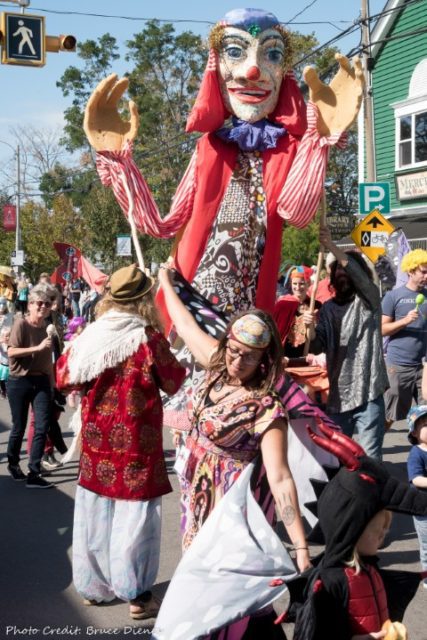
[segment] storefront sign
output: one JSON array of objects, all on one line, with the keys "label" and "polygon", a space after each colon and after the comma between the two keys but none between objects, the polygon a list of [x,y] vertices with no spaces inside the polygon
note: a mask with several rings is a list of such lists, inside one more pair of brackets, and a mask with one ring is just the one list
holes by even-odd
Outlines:
[{"label": "storefront sign", "polygon": [[400,200],[408,200],[427,197],[427,171],[401,175],[396,175],[396,188],[399,201]]}]

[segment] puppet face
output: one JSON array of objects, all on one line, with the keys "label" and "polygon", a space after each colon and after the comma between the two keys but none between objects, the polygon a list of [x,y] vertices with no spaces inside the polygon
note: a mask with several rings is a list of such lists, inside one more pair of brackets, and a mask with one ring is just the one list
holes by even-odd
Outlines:
[{"label": "puppet face", "polygon": [[267,29],[263,31],[256,37],[245,31],[234,27],[225,27],[219,55],[219,71],[221,91],[226,108],[239,119],[252,123],[256,122],[266,117],[274,111],[278,98],[284,71],[285,45],[282,35],[276,29]]}]

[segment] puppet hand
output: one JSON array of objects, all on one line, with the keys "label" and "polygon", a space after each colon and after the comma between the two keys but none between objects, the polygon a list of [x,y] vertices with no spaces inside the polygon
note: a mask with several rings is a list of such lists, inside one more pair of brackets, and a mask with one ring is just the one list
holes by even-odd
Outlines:
[{"label": "puppet hand", "polygon": [[117,74],[112,74],[98,84],[91,96],[86,106],[84,120],[84,130],[89,141],[96,151],[120,151],[125,143],[134,139],[137,133],[139,122],[139,118],[136,106],[133,101],[129,101],[130,120],[126,122],[120,116],[118,110],[118,103],[128,86],[128,78],[118,78]]},{"label": "puppet hand", "polygon": [[309,87],[310,99],[317,107],[319,112],[317,127],[320,135],[327,136],[336,133],[340,133],[348,129],[355,120],[359,111],[363,96],[364,78],[361,61],[358,57],[353,58],[353,68],[345,55],[336,54],[335,58],[339,63],[339,69],[329,85],[323,84],[313,67],[306,67],[303,73],[305,81]]}]

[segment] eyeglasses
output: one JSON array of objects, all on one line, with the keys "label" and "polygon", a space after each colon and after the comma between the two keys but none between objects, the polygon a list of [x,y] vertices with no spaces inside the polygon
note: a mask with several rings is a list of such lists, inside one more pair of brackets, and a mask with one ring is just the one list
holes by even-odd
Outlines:
[{"label": "eyeglasses", "polygon": [[262,355],[255,354],[249,353],[243,353],[237,349],[227,344],[226,349],[227,349],[232,360],[234,360],[240,357],[242,362],[249,364],[257,364],[260,362]]},{"label": "eyeglasses", "polygon": [[42,308],[43,306],[46,308],[50,308],[51,306],[51,302],[47,301],[43,301],[37,300],[39,301],[33,301],[35,305],[36,305],[38,309]]}]

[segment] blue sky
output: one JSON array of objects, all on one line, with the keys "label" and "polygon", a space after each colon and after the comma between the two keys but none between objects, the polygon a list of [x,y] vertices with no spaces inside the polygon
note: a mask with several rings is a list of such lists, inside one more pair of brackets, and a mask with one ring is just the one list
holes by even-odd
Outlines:
[{"label": "blue sky", "polygon": [[[142,18],[150,19],[155,18],[172,21],[181,20],[174,25],[177,31],[189,29],[205,37],[209,31],[210,25],[191,21],[203,21],[216,22],[229,10],[238,6],[248,6],[228,0],[217,0],[211,3],[194,0],[178,3],[171,0],[157,0],[150,2],[143,0],[33,0],[26,12],[45,16],[47,35],[58,35],[66,32],[75,35],[78,40],[95,39],[107,31],[116,37],[120,46],[145,26]],[[62,123],[62,112],[69,104],[55,84],[68,65],[78,64],[77,55],[70,53],[49,54],[45,68],[31,68],[0,65],[0,85],[2,98],[0,104],[0,140],[15,146],[15,141],[9,130],[11,127],[28,123],[38,128],[51,128]],[[361,0],[295,0],[291,3],[280,0],[254,0],[247,4],[271,11],[283,22],[289,23],[289,28],[305,33],[314,32],[322,45],[352,25],[360,13]],[[335,45],[345,54],[359,43],[360,33],[357,29],[353,34],[342,39]],[[0,143],[0,165],[12,161],[12,151]],[[371,16],[379,12],[385,6],[385,0],[371,0],[370,5]],[[0,0],[0,12],[19,12],[19,6]],[[135,18],[131,20],[78,14],[78,12]],[[114,70],[119,74],[126,71],[126,61],[119,60]]]}]

